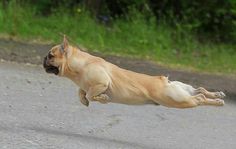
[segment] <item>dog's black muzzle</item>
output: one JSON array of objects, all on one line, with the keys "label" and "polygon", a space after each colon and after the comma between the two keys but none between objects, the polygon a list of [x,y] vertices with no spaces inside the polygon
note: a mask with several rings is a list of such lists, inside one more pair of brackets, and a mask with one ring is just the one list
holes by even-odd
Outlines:
[{"label": "dog's black muzzle", "polygon": [[52,66],[53,65],[48,65],[47,62],[48,57],[46,55],[45,59],[44,57],[43,66],[46,72],[48,73],[52,73],[56,75],[60,74],[59,73],[59,71],[58,67]]}]

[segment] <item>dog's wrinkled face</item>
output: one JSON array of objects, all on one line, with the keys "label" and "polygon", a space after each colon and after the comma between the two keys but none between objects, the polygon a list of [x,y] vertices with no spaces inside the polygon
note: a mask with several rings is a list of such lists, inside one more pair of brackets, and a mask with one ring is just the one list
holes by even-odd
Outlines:
[{"label": "dog's wrinkled face", "polygon": [[67,50],[66,50],[68,47],[68,42],[64,36],[64,40],[62,44],[60,45],[54,46],[49,52],[45,58],[44,57],[43,66],[44,68],[47,73],[52,73],[56,75],[58,75],[59,74],[61,69],[62,69],[62,66],[65,61],[65,54]]},{"label": "dog's wrinkled face", "polygon": [[60,58],[62,58],[62,53],[59,53],[59,49],[58,48],[60,47],[56,46],[54,47],[49,51],[48,55],[44,58],[43,65],[44,68],[47,73],[55,73],[53,74],[58,75],[59,73],[60,62]]}]

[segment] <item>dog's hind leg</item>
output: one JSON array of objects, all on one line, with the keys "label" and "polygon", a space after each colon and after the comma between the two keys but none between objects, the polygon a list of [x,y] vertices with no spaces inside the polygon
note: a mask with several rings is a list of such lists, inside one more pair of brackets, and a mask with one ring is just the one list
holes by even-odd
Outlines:
[{"label": "dog's hind leg", "polygon": [[220,99],[214,99],[206,98],[204,94],[199,94],[194,96],[193,97],[193,98],[198,105],[210,105],[219,106],[223,106],[224,104],[224,100]]},{"label": "dog's hind leg", "polygon": [[165,89],[165,94],[166,100],[164,100],[164,104],[170,107],[184,108],[188,108],[195,107],[201,105],[209,105],[220,106],[224,105],[224,101],[220,99],[212,99],[208,98],[203,94],[202,93],[198,94],[197,95],[195,91],[196,89],[189,85],[176,81],[172,81],[174,82],[170,82]]},{"label": "dog's hind leg", "polygon": [[197,94],[203,94],[208,98],[216,99],[221,98],[221,99],[225,97],[225,95],[222,91],[218,92],[210,92],[205,89],[206,88],[200,87],[196,89],[195,92]]},{"label": "dog's hind leg", "polygon": [[202,94],[197,94],[199,95],[191,96],[184,101],[178,103],[173,106],[173,105],[169,107],[184,108],[190,108],[203,105],[221,106],[225,105],[224,104],[224,101],[221,99],[211,99],[207,98]]},{"label": "dog's hind leg", "polygon": [[190,85],[177,81],[172,81],[171,84],[175,85],[177,88],[177,86],[181,88],[187,92],[191,95],[193,96],[198,94],[202,94],[206,96],[208,98],[214,99],[218,99],[218,98],[222,99],[226,96],[225,95],[222,91],[218,92],[210,92],[205,89],[206,88],[200,87],[196,89],[194,88]]},{"label": "dog's hind leg", "polygon": [[91,101],[99,101],[100,103],[104,103],[104,104],[110,101],[110,97],[106,94],[105,93],[106,89],[107,91],[108,85],[100,84],[90,87],[86,95],[86,98],[90,100]]}]

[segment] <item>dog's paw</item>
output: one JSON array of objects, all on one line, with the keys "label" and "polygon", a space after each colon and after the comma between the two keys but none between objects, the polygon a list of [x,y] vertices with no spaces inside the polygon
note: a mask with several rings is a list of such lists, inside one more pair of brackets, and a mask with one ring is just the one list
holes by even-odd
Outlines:
[{"label": "dog's paw", "polygon": [[98,101],[101,103],[105,104],[105,103],[109,102],[110,98],[109,96],[105,94],[101,94],[101,95],[93,97],[93,100]]},{"label": "dog's paw", "polygon": [[220,92],[216,92],[215,95],[217,98],[221,98],[221,99],[225,97],[226,96],[221,90]]},{"label": "dog's paw", "polygon": [[216,103],[217,101],[218,106],[223,106],[225,104],[224,101],[225,100],[219,99],[215,99]]},{"label": "dog's paw", "polygon": [[89,105],[89,101],[85,98],[81,98],[80,100],[82,104],[88,107]]}]

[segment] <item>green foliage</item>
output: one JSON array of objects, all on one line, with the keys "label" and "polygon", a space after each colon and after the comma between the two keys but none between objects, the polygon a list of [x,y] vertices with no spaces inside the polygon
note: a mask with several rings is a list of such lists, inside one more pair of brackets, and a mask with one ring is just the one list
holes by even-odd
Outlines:
[{"label": "green foliage", "polygon": [[60,7],[53,13],[47,15],[46,17],[37,13],[38,8],[24,4],[18,5],[15,1],[11,1],[8,5],[8,7],[0,7],[0,32],[8,35],[17,37],[26,40],[30,40],[34,39],[50,41],[53,43],[57,43],[61,41],[61,37],[60,33],[64,33],[70,37],[72,44],[78,43],[83,46],[94,51],[98,51],[107,54],[123,55],[131,57],[145,58],[156,61],[164,65],[185,68],[193,68],[199,70],[205,70],[213,72],[236,73],[236,49],[235,44],[214,43],[208,40],[201,42],[193,35],[194,31],[185,26],[186,24],[180,23],[176,23],[174,28],[167,20],[157,20],[153,14],[144,10],[148,13],[142,13],[134,7],[129,8],[128,17],[123,17],[112,20],[112,24],[104,25],[96,21],[82,6],[78,6],[67,12],[65,8]]},{"label": "green foliage", "polygon": [[[46,16],[50,15],[59,9],[63,8],[73,14],[75,9],[79,6],[83,5],[94,14],[97,18],[111,17],[114,19],[120,19],[121,17],[130,18],[129,14],[130,10],[134,8],[140,12],[144,13],[146,18],[153,15],[153,13],[158,20],[164,20],[174,27],[176,27],[178,30],[180,26],[184,30],[188,30],[195,34],[200,41],[211,40],[217,42],[221,41],[225,42],[229,42],[233,43],[236,42],[236,4],[235,0],[170,0],[111,0],[50,0],[17,0],[17,2],[22,4],[28,2],[33,6],[34,6],[37,14],[41,14]],[[9,1],[11,6],[12,1],[16,0],[2,0],[6,3]]]},{"label": "green foliage", "polygon": [[[2,15],[1,20],[2,18],[2,26],[0,29],[3,32],[8,32],[9,34],[14,36],[15,35],[19,33],[26,32],[24,31],[30,28],[30,22],[24,22],[23,20],[26,18],[32,18],[34,14],[34,10],[29,7],[25,6],[24,9],[19,5],[17,3],[15,0],[11,0],[13,1],[10,1],[7,8],[1,8],[2,11],[0,11]],[[20,24],[21,26],[20,31],[18,27]]]}]

